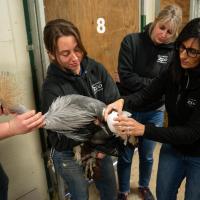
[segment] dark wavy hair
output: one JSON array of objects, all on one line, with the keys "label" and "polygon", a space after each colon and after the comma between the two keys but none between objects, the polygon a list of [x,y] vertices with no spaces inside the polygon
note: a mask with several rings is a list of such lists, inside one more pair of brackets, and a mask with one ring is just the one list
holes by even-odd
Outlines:
[{"label": "dark wavy hair", "polygon": [[183,43],[183,42],[191,38],[197,38],[199,42],[199,47],[200,45],[200,18],[195,18],[193,19],[187,23],[180,33],[177,39],[176,40],[175,45],[176,49],[174,57],[174,61],[171,67],[172,67],[173,79],[175,82],[179,82],[180,79],[184,73],[184,68],[183,70],[180,66],[179,46]]},{"label": "dark wavy hair", "polygon": [[57,42],[60,37],[65,36],[74,36],[78,45],[78,46],[81,50],[83,54],[83,58],[84,57],[88,54],[87,53],[81,39],[80,33],[77,27],[72,23],[71,22],[64,19],[55,19],[50,21],[49,21],[44,28],[43,35],[44,43],[48,53],[51,53],[55,55],[57,48]]}]

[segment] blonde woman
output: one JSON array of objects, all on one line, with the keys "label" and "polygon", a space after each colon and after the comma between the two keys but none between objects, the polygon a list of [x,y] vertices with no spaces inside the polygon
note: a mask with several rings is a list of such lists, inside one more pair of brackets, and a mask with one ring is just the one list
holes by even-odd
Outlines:
[{"label": "blonde woman", "polygon": [[[119,88],[122,95],[127,95],[132,94],[141,90],[150,84],[153,80],[156,77],[163,71],[167,69],[172,60],[174,52],[174,41],[178,33],[182,20],[182,11],[180,7],[176,5],[169,5],[162,9],[152,24],[145,27],[145,31],[140,33],[133,33],[126,36],[122,41],[118,61],[118,69],[120,81]],[[139,151],[139,191],[143,197],[144,200],[153,200],[154,198],[149,188],[149,184],[150,180],[153,162],[153,152],[156,143],[148,139],[139,138],[138,153]],[[132,113],[133,117],[142,123],[152,123],[160,127],[163,125],[164,108],[163,103],[164,105],[163,97],[142,107],[137,107],[132,110],[128,110]],[[130,176],[132,160],[134,150],[126,147],[123,152],[118,161],[118,168],[119,190],[118,200],[126,200],[130,189]]]}]

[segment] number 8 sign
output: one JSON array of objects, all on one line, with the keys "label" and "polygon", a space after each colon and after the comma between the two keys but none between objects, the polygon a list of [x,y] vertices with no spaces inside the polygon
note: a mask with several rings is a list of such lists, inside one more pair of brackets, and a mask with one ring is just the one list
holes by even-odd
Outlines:
[{"label": "number 8 sign", "polygon": [[100,33],[104,33],[106,29],[105,24],[105,19],[103,18],[98,18],[97,21],[97,32]]}]

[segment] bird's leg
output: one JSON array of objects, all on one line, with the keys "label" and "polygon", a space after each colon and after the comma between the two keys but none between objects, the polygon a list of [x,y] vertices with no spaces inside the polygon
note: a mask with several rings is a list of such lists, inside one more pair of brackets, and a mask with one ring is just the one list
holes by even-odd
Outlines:
[{"label": "bird's leg", "polygon": [[137,145],[139,141],[138,142],[138,137],[132,136],[131,135],[128,139],[128,142],[132,144],[134,146],[136,146]]},{"label": "bird's leg", "polygon": [[82,163],[81,154],[81,145],[80,145],[73,147],[74,157],[74,158],[80,165]]},{"label": "bird's leg", "polygon": [[86,162],[85,172],[85,176],[89,178],[92,177],[93,177],[94,173],[94,170],[93,169],[96,165],[96,159],[93,157],[89,158]]}]

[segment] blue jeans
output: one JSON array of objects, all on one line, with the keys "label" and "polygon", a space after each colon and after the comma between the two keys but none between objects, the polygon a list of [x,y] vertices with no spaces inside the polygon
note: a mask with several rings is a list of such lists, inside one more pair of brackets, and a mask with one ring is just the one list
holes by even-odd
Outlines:
[{"label": "blue jeans", "polygon": [[159,164],[158,168],[157,181],[157,186],[156,190],[157,198],[159,200],[176,200],[177,193],[183,179],[186,178],[185,199],[186,200],[200,200],[200,157],[193,157],[184,155],[179,152],[172,147],[171,145],[167,144],[163,144],[160,151]]},{"label": "blue jeans", "polygon": [[[88,188],[88,181],[85,179],[83,167],[74,160],[74,155],[72,151],[63,151],[61,152],[55,151],[53,156],[53,160],[55,168],[57,171],[61,176],[65,182],[68,187],[69,191],[72,196],[72,200],[87,200],[89,199]],[[115,176],[114,169],[111,157],[107,156],[105,156],[100,162],[100,178],[96,181],[95,182],[96,186],[100,193],[100,196],[101,200],[116,200],[117,198],[117,191],[116,180]]]},{"label": "blue jeans", "polygon": [[8,198],[8,184],[9,180],[6,174],[1,165],[0,163],[0,200],[7,200]]},{"label": "blue jeans", "polygon": [[[153,163],[153,153],[155,146],[156,142],[146,139],[142,137],[139,137],[138,151],[139,153],[139,186],[142,187],[148,187],[150,181]],[[118,163],[117,167],[119,186],[119,191],[123,193],[131,191],[130,190],[130,180],[131,170],[132,158],[135,150],[128,147],[125,147],[123,152],[122,152],[120,157],[118,159]],[[163,126],[164,113],[160,111],[152,111],[148,112],[134,112],[132,116],[135,119],[141,123],[145,124],[148,123],[152,123],[159,127]]]}]

